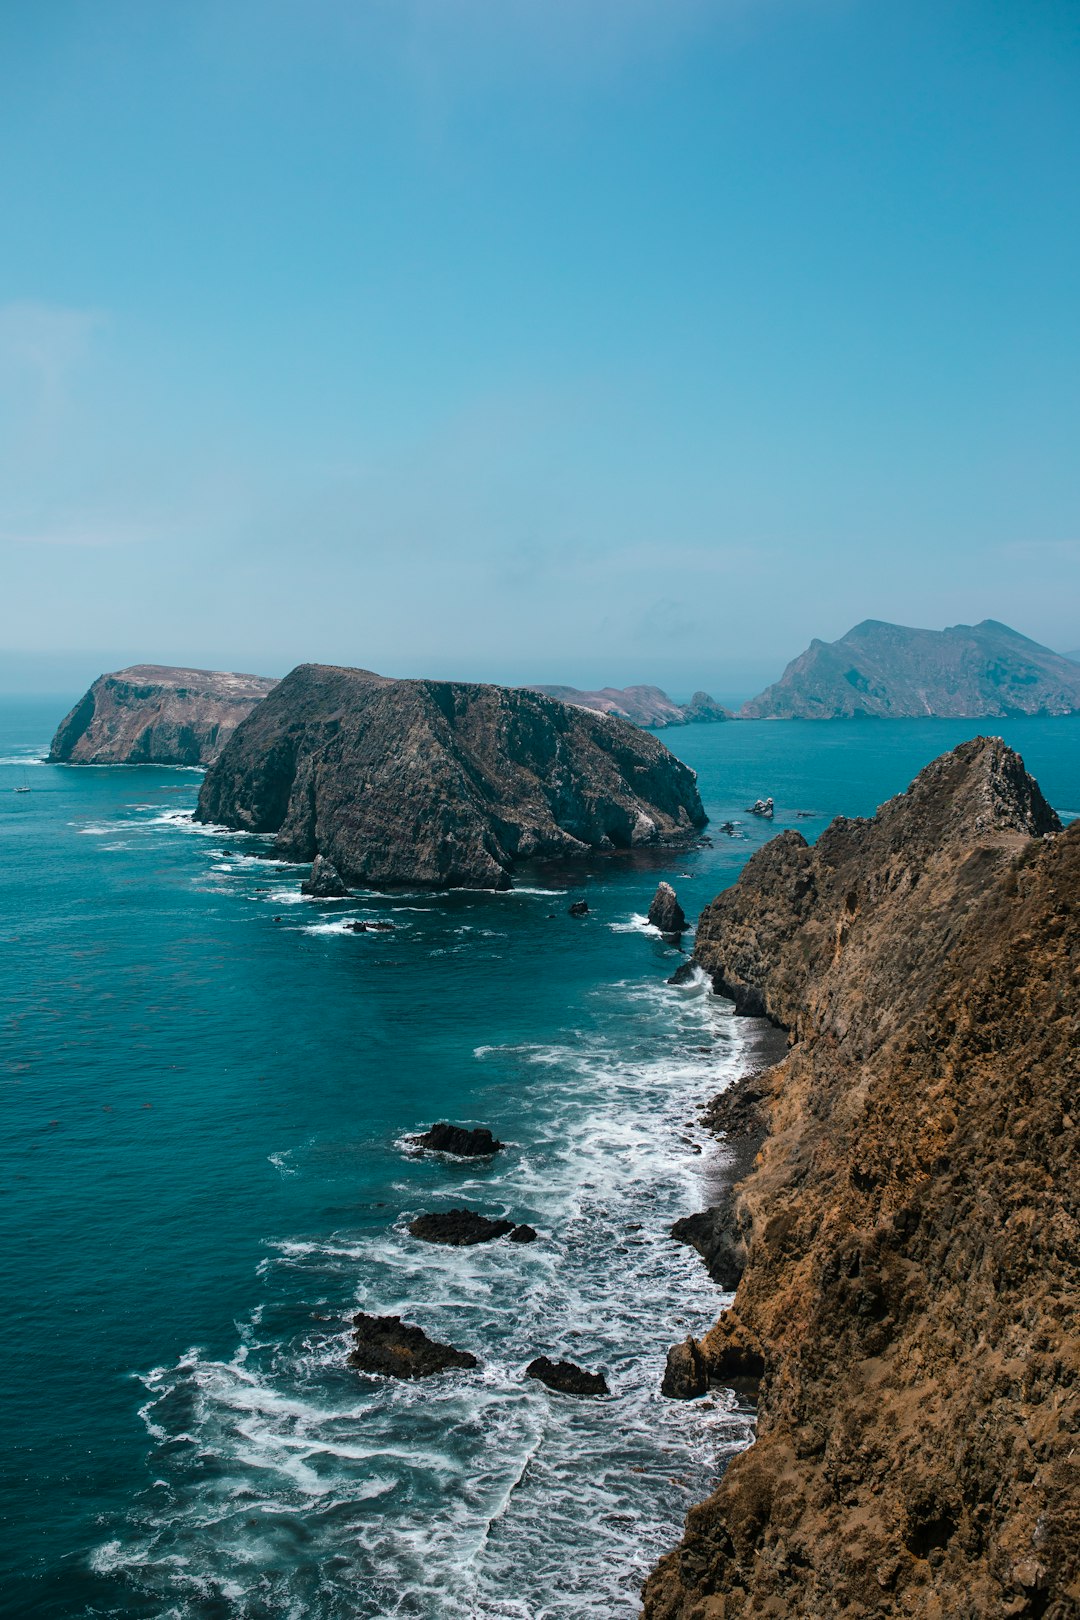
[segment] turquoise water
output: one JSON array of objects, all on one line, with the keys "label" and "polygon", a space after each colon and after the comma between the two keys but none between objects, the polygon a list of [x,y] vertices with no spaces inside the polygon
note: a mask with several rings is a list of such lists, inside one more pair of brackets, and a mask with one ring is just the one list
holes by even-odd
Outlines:
[{"label": "turquoise water", "polygon": [[[966,722],[747,724],[668,731],[664,739],[696,769],[713,823],[734,815],[745,836],[674,858],[525,873],[510,895],[386,896],[323,904],[299,900],[300,870],[253,859],[261,841],[191,826],[198,775],[161,769],[80,769],[37,765],[65,701],[0,706],[4,1114],[0,1264],[9,1324],[1,1345],[6,1465],[0,1490],[0,1600],[7,1615],[233,1617],[631,1617],[640,1579],[750,1428],[734,1401],[684,1406],[657,1395],[666,1346],[715,1317],[721,1298],[692,1254],[665,1238],[670,1221],[704,1203],[724,1158],[695,1125],[697,1107],[737,1073],[756,1034],[699,984],[676,990],[664,982],[681,958],[642,925],[658,874],[674,880],[689,914],[732,880],[751,849],[784,824],[815,834],[833,813],[868,813],[933,756],[979,728]],[[402,1387],[345,1369],[349,1312],[394,1310],[481,1358],[481,1371]],[[1001,727],[1061,811],[1080,808],[1080,719],[1016,721]],[[412,1213],[462,1203],[533,1223],[542,1241],[453,1252],[414,1243],[404,1229]],[[488,1168],[411,1158],[403,1137],[440,1117],[489,1123],[511,1147]],[[527,1360],[544,1351],[607,1370],[611,1398],[578,1403],[521,1381]],[[771,792],[779,808],[772,830],[742,814],[747,802]],[[394,933],[352,935],[341,923],[354,915],[392,920]],[[593,910],[580,922],[566,908],[581,893]]]}]

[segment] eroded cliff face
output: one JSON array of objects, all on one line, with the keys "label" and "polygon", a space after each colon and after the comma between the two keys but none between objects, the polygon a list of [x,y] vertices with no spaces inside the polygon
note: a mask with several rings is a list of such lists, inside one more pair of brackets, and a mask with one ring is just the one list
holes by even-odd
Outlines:
[{"label": "eroded cliff face", "polygon": [[277,684],[273,679],[258,676],[143,664],[99,677],[58,727],[48,755],[50,762],[80,764],[128,764],[207,765],[217,758],[234,729]]},{"label": "eroded cliff face", "polygon": [[240,728],[203,783],[197,814],[200,819],[277,835],[277,850],[297,860],[325,855],[348,882],[360,885],[506,888],[516,861],[686,842],[705,821],[693,774],[652,737],[623,721],[567,705],[526,690],[423,680],[390,680],[365,671],[305,664],[292,672]]},{"label": "eroded cliff face", "polygon": [[730,1620],[737,1616],[1065,1617],[1080,1614],[1080,1227],[1076,1167],[1080,1033],[1080,824],[1065,833],[1017,757],[996,739],[979,739],[936,761],[870,821],[836,821],[812,850],[789,832],[757,854],[738,883],[703,914],[695,953],[718,983],[791,1030],[789,1055],[762,1079],[769,1131],[754,1171],[737,1191],[735,1214],[747,1263],[732,1307],[697,1347],[715,1377],[764,1365],[756,1442],[731,1465],[715,1495],[689,1514],[684,1539],[647,1583],[647,1620]]}]

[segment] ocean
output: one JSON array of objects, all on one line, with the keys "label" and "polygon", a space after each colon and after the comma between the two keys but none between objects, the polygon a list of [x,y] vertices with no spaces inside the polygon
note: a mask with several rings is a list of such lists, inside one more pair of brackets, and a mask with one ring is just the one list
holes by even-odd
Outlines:
[{"label": "ocean", "polygon": [[[701,1106],[768,1049],[770,1034],[697,983],[667,984],[684,955],[646,927],[645,911],[659,877],[668,878],[693,917],[769,835],[794,825],[812,839],[834,814],[868,815],[935,755],[981,729],[1002,732],[1064,815],[1080,810],[1080,718],[994,722],[739,723],[668,730],[663,741],[698,771],[713,847],[522,872],[509,894],[398,894],[319,903],[299,897],[302,869],[258,859],[266,841],[191,823],[199,773],[171,769],[50,767],[40,763],[65,700],[0,702],[3,1163],[3,1474],[0,1483],[0,1613],[10,1616],[294,1620],[630,1620],[642,1578],[752,1431],[752,1412],[730,1393],[681,1404],[658,1394],[667,1347],[712,1323],[725,1301],[694,1254],[667,1236],[675,1218],[705,1206],[725,1172],[725,1153],[696,1123]],[[349,1315],[358,1310],[396,1313],[479,1358],[479,1369],[406,1385],[347,1369]],[[408,1219],[461,1204],[534,1225],[540,1240],[454,1251],[413,1241]],[[489,1125],[508,1147],[488,1164],[415,1157],[408,1137],[442,1118]],[[522,1377],[539,1353],[606,1372],[609,1397],[575,1401]],[[755,797],[776,798],[772,826],[744,813]],[[392,932],[352,933],[346,920],[389,920]]]}]

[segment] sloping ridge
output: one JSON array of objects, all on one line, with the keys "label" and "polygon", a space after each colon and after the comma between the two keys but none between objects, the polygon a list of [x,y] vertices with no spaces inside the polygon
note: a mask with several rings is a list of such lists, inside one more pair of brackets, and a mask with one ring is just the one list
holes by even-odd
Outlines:
[{"label": "sloping ridge", "polygon": [[765,1077],[769,1132],[755,1169],[735,1195],[746,1264],[733,1304],[699,1346],[714,1376],[761,1358],[764,1368],[756,1443],[732,1463],[715,1495],[690,1513],[683,1542],[649,1578],[644,1612],[648,1620],[732,1620],[736,1617],[915,1616],[980,1620],[989,1615],[1068,1617],[1080,1614],[1080,1214],[1077,1179],[1080,928],[1080,823],[1064,833],[1020,759],[997,739],[978,738],[936,761],[871,820],[835,821],[812,849],[787,832],[752,857],[739,881],[703,913],[694,952],[718,986],[791,1031],[789,1055]]},{"label": "sloping ridge", "polygon": [[506,887],[519,860],[685,842],[705,820],[692,771],[675,759],[657,739],[619,720],[572,707],[521,689],[425,680],[388,680],[371,672],[304,664],[293,671],[239,729],[204,782],[197,814],[201,820],[276,834],[276,849],[299,860],[327,856],[349,882],[374,886]]},{"label": "sloping ridge", "polygon": [[934,631],[866,620],[830,644],[817,639],[785,669],[781,679],[740,709],[741,718],[948,717],[1000,717],[1023,714],[1065,714],[1080,711],[1080,669],[1070,660],[993,619]]}]

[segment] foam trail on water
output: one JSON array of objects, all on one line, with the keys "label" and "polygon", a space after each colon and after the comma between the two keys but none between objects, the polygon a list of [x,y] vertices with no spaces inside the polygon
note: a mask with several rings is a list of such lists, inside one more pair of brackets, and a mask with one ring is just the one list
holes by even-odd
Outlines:
[{"label": "foam trail on water", "polygon": [[[259,1268],[267,1295],[228,1361],[192,1349],[176,1366],[143,1375],[154,1480],[120,1534],[103,1535],[94,1567],[145,1595],[176,1620],[214,1614],[233,1620],[270,1620],[292,1614],[323,1620],[628,1620],[638,1612],[640,1581],[677,1537],[688,1506],[708,1492],[726,1458],[750,1439],[750,1417],[724,1392],[703,1403],[667,1402],[658,1392],[668,1345],[714,1320],[721,1301],[696,1255],[668,1237],[672,1220],[701,1206],[705,1135],[688,1120],[739,1071],[744,1056],[739,1026],[703,976],[677,988],[645,980],[603,986],[595,1034],[542,1043],[481,1046],[476,1059],[513,1089],[519,1142],[486,1166],[447,1164],[444,1180],[420,1190],[404,1157],[400,1215],[375,1235],[355,1229],[282,1238]],[[481,1367],[411,1384],[365,1377],[347,1369],[349,1313],[356,1309],[399,1314],[480,1358]],[[532,1223],[541,1241],[455,1250],[416,1242],[406,1231],[411,1214],[464,1201]],[[605,1371],[612,1395],[592,1401],[561,1397],[522,1376],[528,1361],[541,1352]],[[293,1169],[284,1151],[272,1161],[284,1176]]]}]

